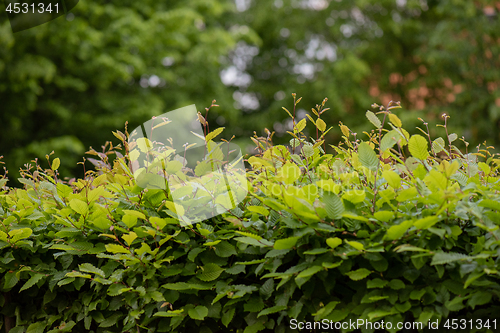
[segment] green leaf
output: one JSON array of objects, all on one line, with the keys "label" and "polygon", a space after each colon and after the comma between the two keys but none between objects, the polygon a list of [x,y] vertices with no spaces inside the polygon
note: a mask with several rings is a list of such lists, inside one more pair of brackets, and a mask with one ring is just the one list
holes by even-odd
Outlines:
[{"label": "green leaf", "polygon": [[464,254],[451,252],[449,253],[442,252],[438,252],[433,256],[432,260],[431,265],[441,265],[449,263],[456,261],[468,260],[472,260],[474,258]]},{"label": "green leaf", "polygon": [[440,137],[436,139],[432,142],[432,147],[434,151],[434,153],[438,154],[439,153],[442,151],[445,151],[445,142],[443,138]]},{"label": "green leaf", "polygon": [[129,250],[120,245],[114,244],[105,244],[105,247],[108,252],[115,253],[124,253],[129,254],[130,252]]},{"label": "green leaf", "polygon": [[228,327],[229,324],[232,320],[234,316],[236,308],[234,307],[232,307],[223,313],[221,320],[222,324],[226,327]]},{"label": "green leaf", "polygon": [[52,169],[54,171],[58,169],[60,165],[60,160],[59,158],[55,158],[52,162],[51,170]]},{"label": "green leaf", "polygon": [[24,290],[28,289],[34,285],[42,279],[46,275],[37,273],[30,277],[30,278],[23,286],[20,290],[20,292]]},{"label": "green leaf", "polygon": [[268,216],[269,214],[269,210],[261,206],[247,206],[247,210],[257,213],[264,216]]},{"label": "green leaf", "polygon": [[225,270],[216,264],[212,263],[209,263],[204,266],[201,267],[201,271],[197,276],[200,280],[205,281],[212,281],[218,278],[220,274]]},{"label": "green leaf", "polygon": [[[44,322],[35,322],[37,323],[33,323],[28,326],[26,333],[43,333],[47,324]],[[11,331],[12,333],[12,330]]]},{"label": "green leaf", "polygon": [[204,320],[204,319],[208,314],[208,308],[204,306],[195,306],[197,307],[188,310],[188,314],[192,319],[199,320]]},{"label": "green leaf", "polygon": [[404,138],[395,130],[391,130],[383,136],[381,141],[380,144],[380,149],[383,153],[384,152],[388,149],[392,148],[399,140],[404,140]]},{"label": "green leaf", "polygon": [[134,210],[123,210],[123,213],[126,215],[131,216],[142,219],[146,220],[146,216],[142,213],[138,211]]},{"label": "green leaf", "polygon": [[225,129],[224,127],[220,127],[207,134],[207,135],[205,139],[207,142],[214,139],[216,137],[220,134],[221,134],[224,129]]},{"label": "green leaf", "polygon": [[274,245],[274,249],[279,250],[283,250],[293,248],[297,242],[300,237],[287,237],[289,238],[281,239],[277,240]]},{"label": "green leaf", "polygon": [[235,237],[234,239],[239,242],[261,247],[271,247],[275,244],[265,239],[258,240],[254,238],[250,237]]},{"label": "green leaf", "polygon": [[124,239],[128,246],[130,246],[135,239],[137,238],[137,234],[134,232],[130,232],[127,234],[122,235],[123,240]]},{"label": "green leaf", "polygon": [[325,204],[325,209],[327,214],[329,218],[336,220],[338,220],[342,218],[342,214],[343,214],[345,210],[344,205],[341,199],[335,194],[329,192],[325,192],[322,199]]},{"label": "green leaf", "polygon": [[287,309],[287,306],[285,305],[281,305],[279,306],[275,306],[268,308],[265,309],[259,312],[259,313],[257,316],[257,318],[261,316],[270,314],[285,310]]},{"label": "green leaf", "polygon": [[429,216],[422,219],[415,221],[413,225],[418,229],[427,229],[431,227],[442,219],[436,216]]},{"label": "green leaf", "polygon": [[[237,253],[235,247],[228,242],[227,241],[223,241],[214,246],[215,252],[217,256],[222,257],[224,258],[229,257],[232,255],[236,255]],[[193,251],[194,250],[190,251],[193,252]]]},{"label": "green leaf", "polygon": [[372,273],[371,272],[371,271],[365,268],[362,268],[346,273],[352,280],[357,281],[361,280],[365,278]]},{"label": "green leaf", "polygon": [[19,280],[19,279],[17,276],[16,272],[9,272],[4,275],[4,289],[9,289],[15,286]]},{"label": "green leaf", "polygon": [[342,200],[347,200],[354,204],[360,203],[364,201],[366,197],[366,193],[364,189],[361,189],[357,190],[345,190],[343,195],[342,196]]},{"label": "green leaf", "polygon": [[391,170],[384,170],[382,173],[382,175],[386,180],[391,187],[395,189],[398,189],[401,185],[401,179],[399,175],[395,172]]},{"label": "green leaf", "polygon": [[324,132],[326,129],[326,123],[320,118],[319,117],[316,121],[316,127],[322,132]]},{"label": "green leaf", "polygon": [[491,300],[492,296],[492,292],[480,291],[475,293],[474,293],[467,303],[468,305],[474,309],[476,305],[481,305],[488,304]]},{"label": "green leaf", "polygon": [[378,211],[374,213],[374,218],[378,220],[378,221],[387,222],[392,221],[390,220],[394,219],[394,212],[388,211]]},{"label": "green leaf", "polygon": [[99,327],[110,327],[116,325],[120,317],[124,315],[121,313],[115,313],[101,322],[99,325]]},{"label": "green leaf", "polygon": [[301,173],[300,169],[297,165],[293,163],[287,162],[279,169],[278,170],[277,175],[277,179],[284,182],[286,184],[292,184],[300,177]]},{"label": "green leaf", "polygon": [[378,129],[382,127],[382,124],[378,117],[372,112],[368,110],[367,110],[366,114],[365,114],[368,120]]},{"label": "green leaf", "polygon": [[397,116],[397,115],[391,113],[391,114],[388,115],[389,117],[390,122],[393,124],[397,127],[402,127],[402,123],[400,119]]},{"label": "green leaf", "polygon": [[405,202],[413,199],[417,197],[418,197],[418,192],[416,188],[414,187],[410,187],[410,188],[402,190],[401,190],[396,198],[397,201],[400,202]]},{"label": "green leaf", "polygon": [[399,279],[394,279],[389,282],[389,286],[390,288],[395,290],[404,289],[405,287],[405,285],[403,281]]},{"label": "green leaf", "polygon": [[270,278],[263,283],[259,290],[260,294],[262,294],[265,298],[266,299],[270,297],[273,293],[275,290],[275,288],[274,279]]},{"label": "green leaf", "polygon": [[335,248],[340,245],[342,244],[342,240],[340,238],[336,237],[334,238],[328,238],[326,241],[327,245],[334,249]]},{"label": "green leaf", "polygon": [[386,286],[388,282],[379,278],[375,278],[375,279],[367,281],[367,287],[368,289],[373,288],[382,288]]},{"label": "green leaf", "polygon": [[25,239],[30,237],[33,231],[29,228],[20,228],[18,229],[14,229],[8,232],[8,234],[11,238],[11,243],[15,243],[19,241],[20,240]]},{"label": "green leaf", "polygon": [[70,200],[70,207],[76,212],[82,215],[86,215],[88,211],[88,207],[87,203],[79,199],[75,199],[77,198]]},{"label": "green leaf", "polygon": [[166,289],[179,291],[180,290],[208,290],[212,289],[212,285],[207,285],[192,283],[180,282],[176,282],[178,283],[168,283],[161,286]]},{"label": "green leaf", "polygon": [[345,242],[354,248],[360,251],[364,250],[364,245],[362,243],[355,241],[349,241],[345,240],[347,241]]},{"label": "green leaf", "polygon": [[413,221],[409,220],[403,222],[398,225],[394,225],[389,228],[386,233],[385,238],[389,240],[393,240],[400,239],[405,233],[413,224]]},{"label": "green leaf", "polygon": [[321,266],[314,266],[309,268],[308,268],[298,274],[296,278],[303,278],[311,276],[315,274],[320,271],[324,270],[325,269]]},{"label": "green leaf", "polygon": [[295,130],[296,128],[296,132],[302,132],[306,126],[306,118],[305,118],[301,120],[296,124]]},{"label": "green leaf", "polygon": [[80,264],[79,267],[80,271],[91,273],[93,273],[102,277],[103,278],[105,278],[105,274],[103,270],[100,269],[93,266],[92,264],[88,263],[82,263],[84,264]]},{"label": "green leaf", "polygon": [[332,301],[312,315],[316,316],[314,317],[315,321],[320,321],[330,314],[340,302],[336,301]]},{"label": "green leaf", "polygon": [[378,165],[379,161],[376,154],[372,148],[370,147],[368,143],[364,142],[362,142],[358,147],[359,160],[362,165],[367,168],[373,171],[375,171]]},{"label": "green leaf", "polygon": [[184,309],[178,309],[180,310],[167,311],[163,311],[157,312],[152,316],[155,317],[174,317],[181,316],[184,311]]},{"label": "green leaf", "polygon": [[409,141],[408,147],[410,152],[413,156],[414,157],[421,160],[425,160],[429,155],[428,150],[428,143],[426,139],[420,135],[416,134],[411,137]]}]

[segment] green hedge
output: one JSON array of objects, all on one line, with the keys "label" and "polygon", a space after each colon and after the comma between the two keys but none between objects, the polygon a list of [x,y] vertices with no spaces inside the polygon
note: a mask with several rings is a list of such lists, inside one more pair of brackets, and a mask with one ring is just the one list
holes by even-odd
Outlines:
[{"label": "green hedge", "polygon": [[[0,299],[2,328],[10,327],[10,332],[255,332],[262,331],[285,332],[314,321],[333,325],[361,319],[385,324],[385,331],[396,332],[396,323],[439,322],[440,328],[446,330],[465,323],[469,332],[496,332],[500,323],[499,279],[500,230],[499,160],[486,147],[463,153],[453,145],[457,138],[456,133],[432,140],[427,134],[409,136],[394,112],[400,106],[393,104],[366,114],[375,129],[362,135],[351,132],[345,124],[339,124],[345,142],[328,146],[323,139],[329,129],[321,118],[324,102],[307,118],[299,121],[289,112],[294,124],[289,147],[272,145],[270,138],[254,137],[259,154],[248,159],[253,169],[247,174],[251,190],[245,201],[229,212],[189,227],[181,227],[169,208],[168,192],[161,190],[145,190],[136,186],[128,165],[127,155],[115,154],[116,147],[98,155],[106,166],[70,184],[57,181],[58,158],[52,161],[47,171],[36,165],[23,171],[23,189],[6,187],[6,178],[0,181],[3,189],[0,195]],[[117,131],[116,135],[127,147],[126,134]],[[375,332],[365,324],[360,332]],[[326,147],[333,147],[334,154],[325,154]],[[342,331],[355,331],[351,326]]]}]

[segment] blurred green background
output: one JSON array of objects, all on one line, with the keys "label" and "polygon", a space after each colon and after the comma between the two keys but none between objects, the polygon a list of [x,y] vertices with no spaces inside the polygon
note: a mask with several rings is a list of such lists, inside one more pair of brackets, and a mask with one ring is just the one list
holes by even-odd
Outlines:
[{"label": "blurred green background", "polygon": [[288,142],[285,132],[292,126],[281,106],[293,109],[292,92],[303,98],[296,111],[300,119],[327,96],[329,110],[321,117],[334,127],[327,140],[335,145],[340,139],[339,120],[360,134],[373,128],[363,116],[372,103],[387,104],[390,100],[401,101],[403,108],[395,111],[410,132],[420,125],[419,116],[429,122],[433,136],[444,136],[444,129],[435,127],[443,113],[450,115],[449,130],[463,136],[474,147],[485,140],[494,145],[500,144],[500,2],[461,0],[333,0],[141,0],[90,0],[80,2],[70,13],[46,24],[13,34],[3,4],[0,5],[0,152],[9,170],[9,178],[15,178],[17,170],[35,157],[42,159],[53,150],[60,159],[62,176],[81,176],[84,168],[76,165],[90,145],[97,150],[108,140],[118,142],[110,131],[123,130],[126,120],[131,130],[152,117],[194,103],[200,112],[215,99],[220,106],[211,110],[208,117],[211,127],[224,126],[226,139],[236,134],[236,140],[247,152],[251,152],[249,136],[264,135],[264,127],[276,132],[275,142]]}]

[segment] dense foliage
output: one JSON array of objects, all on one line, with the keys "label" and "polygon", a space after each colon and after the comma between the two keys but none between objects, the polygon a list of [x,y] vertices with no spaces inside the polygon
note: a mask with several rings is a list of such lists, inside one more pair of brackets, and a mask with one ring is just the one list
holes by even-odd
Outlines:
[{"label": "dense foliage", "polygon": [[[252,187],[245,201],[227,213],[188,227],[181,227],[174,217],[168,191],[142,189],[136,185],[128,165],[129,159],[112,146],[104,153],[96,153],[105,165],[100,170],[87,172],[86,177],[68,185],[58,180],[59,159],[52,159],[48,170],[33,165],[23,172],[23,188],[4,187],[0,197],[0,301],[2,326],[11,328],[9,332],[232,332],[290,331],[290,319],[337,322],[360,319],[395,323],[392,330],[399,321],[428,323],[439,319],[441,327],[450,319],[474,320],[474,328],[468,331],[495,332],[500,310],[499,260],[500,236],[499,159],[486,148],[464,154],[453,146],[458,134],[447,132],[447,118],[443,130],[447,136],[432,139],[427,135],[408,135],[395,111],[399,106],[393,103],[365,114],[376,129],[364,133],[364,142],[344,124],[339,124],[344,141],[333,147],[337,154],[324,154],[324,135],[332,129],[322,120],[327,110],[322,103],[305,119],[296,122],[295,109],[288,111],[294,124],[290,146],[272,145],[271,138],[254,137],[260,153],[247,160],[252,166],[248,179]],[[317,135],[312,138],[302,135],[307,126]],[[127,133],[115,132],[127,147]],[[482,319],[483,326],[478,330],[475,319]]]}]

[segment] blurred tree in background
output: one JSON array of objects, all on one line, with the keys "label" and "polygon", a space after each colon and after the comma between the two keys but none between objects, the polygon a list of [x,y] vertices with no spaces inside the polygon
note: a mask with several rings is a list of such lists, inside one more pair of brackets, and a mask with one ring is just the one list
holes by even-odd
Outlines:
[{"label": "blurred tree in background", "polygon": [[[390,100],[401,101],[404,108],[398,115],[408,127],[419,126],[418,116],[433,124],[441,122],[440,114],[451,114],[450,127],[475,145],[487,139],[492,144],[500,144],[500,21],[497,14],[500,9],[500,2],[459,0],[354,0],[260,0],[108,1],[81,1],[67,16],[13,35],[5,13],[0,15],[0,92],[1,108],[0,155],[4,155],[11,172],[34,157],[41,157],[53,150],[63,158],[63,166],[72,167],[89,145],[97,148],[112,137],[111,130],[122,129],[126,119],[132,128],[154,116],[195,102],[200,111],[215,98],[221,107],[209,112],[209,122],[227,127],[226,137],[235,134],[239,143],[244,146],[255,129],[260,136],[264,127],[277,132],[277,140],[291,127],[281,106],[292,107],[291,92],[303,97],[296,114],[301,118],[325,97],[329,98],[326,106],[330,108],[322,117],[332,126],[341,120],[355,131],[363,126],[365,112],[373,102],[387,104]],[[329,132],[330,140],[340,140],[339,130]],[[438,128],[434,134],[443,135]]]},{"label": "blurred tree in background", "polygon": [[[343,1],[311,0],[307,1],[279,0],[268,1],[242,0],[236,17],[261,37],[263,46],[257,48],[241,43],[233,53],[233,67],[229,70],[249,79],[241,81],[235,96],[245,107],[254,129],[270,126],[279,133],[291,128],[291,123],[280,123],[287,115],[280,109],[283,104],[290,110],[293,106],[290,94],[296,92],[304,98],[298,106],[305,109],[298,113],[304,118],[304,113],[328,96],[327,106],[332,108],[321,117],[328,119],[327,124],[337,124],[340,119],[355,130],[364,127],[364,113],[373,102],[387,104],[390,100],[401,101],[404,109],[399,114],[401,119],[412,127],[423,124],[416,119],[420,116],[432,124],[442,123],[442,113],[451,114],[450,127],[476,145],[487,139],[489,143],[500,144],[500,20],[497,13],[500,9],[500,2],[456,0],[452,1],[416,0]],[[330,133],[332,138],[340,140],[339,130]]]},{"label": "blurred tree in background", "polygon": [[[200,108],[208,106],[214,98],[225,105],[232,106],[232,92],[221,82],[219,72],[221,57],[227,54],[240,41],[255,44],[259,40],[248,30],[228,29],[223,23],[228,11],[235,10],[233,1],[194,0],[162,1],[145,0],[141,1],[120,0],[116,1],[82,1],[66,16],[28,30],[12,34],[4,9],[1,14],[0,35],[0,122],[2,126],[0,133],[0,150],[11,174],[35,157],[43,159],[45,155],[55,149],[56,156],[62,156],[62,169],[75,166],[90,144],[98,150],[108,140],[115,139],[110,131],[118,129],[123,131],[125,121],[129,121],[130,130],[156,115],[194,103]],[[235,122],[238,110],[227,108],[219,111],[226,119]],[[67,168],[66,175],[72,174]]]}]

